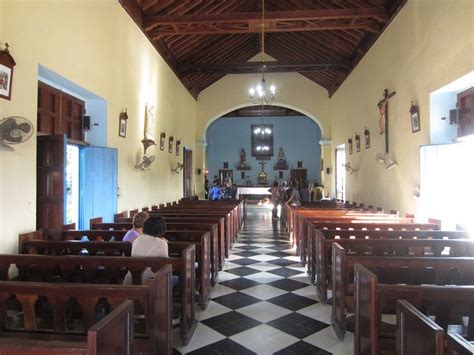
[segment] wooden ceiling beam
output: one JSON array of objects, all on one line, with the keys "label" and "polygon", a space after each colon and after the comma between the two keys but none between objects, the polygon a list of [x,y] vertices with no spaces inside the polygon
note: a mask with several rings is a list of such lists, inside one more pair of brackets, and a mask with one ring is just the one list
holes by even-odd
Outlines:
[{"label": "wooden ceiling beam", "polygon": [[[262,70],[262,62],[244,62],[242,63],[217,63],[195,64],[181,65],[178,69],[179,75],[202,74],[211,74],[260,73]],[[265,72],[305,72],[331,70],[339,70],[348,68],[350,66],[350,62],[346,61],[327,61],[290,63],[286,62],[266,62]]]},{"label": "wooden ceiling beam", "polygon": [[[270,28],[275,27],[274,23],[291,21],[334,20],[368,19],[376,19],[377,21],[384,22],[388,20],[388,13],[384,7],[371,8],[337,9],[303,10],[291,11],[279,11],[267,12],[265,15],[265,26]],[[242,12],[240,13],[228,13],[208,14],[186,15],[176,15],[146,16],[144,25],[145,31],[150,31],[160,26],[178,26],[228,24],[246,24],[249,29],[258,30],[261,25],[261,20],[262,14],[259,12]]]},{"label": "wooden ceiling beam", "polygon": [[[371,32],[376,32],[380,27],[380,23],[374,20],[369,20],[352,22],[345,20],[327,20],[305,21],[284,21],[275,22],[265,21],[265,33],[296,32],[326,31],[335,30],[367,30]],[[261,26],[245,23],[224,24],[214,23],[212,24],[198,24],[176,25],[166,25],[156,28],[151,32],[151,36],[155,39],[168,36],[187,35],[194,35],[198,34],[202,35],[225,34],[236,34],[261,33]]]}]

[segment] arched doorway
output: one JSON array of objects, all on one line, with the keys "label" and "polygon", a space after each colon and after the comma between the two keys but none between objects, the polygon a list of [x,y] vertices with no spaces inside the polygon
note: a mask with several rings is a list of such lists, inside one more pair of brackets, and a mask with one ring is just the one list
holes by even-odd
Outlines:
[{"label": "arched doorway", "polygon": [[[322,134],[321,129],[314,119],[296,110],[287,107],[274,105],[263,107],[263,112],[261,106],[248,106],[239,108],[226,113],[214,120],[206,127],[205,138],[206,143],[205,154],[206,168],[212,182],[214,176],[232,176],[232,182],[240,186],[263,186],[270,185],[274,181],[289,180],[298,176],[301,183],[306,182],[321,184],[321,148],[319,144]],[[257,139],[262,136],[255,133],[262,132],[259,128],[265,128],[267,142]],[[266,174],[266,181],[258,180],[262,172]],[[268,155],[257,154],[262,153],[262,149],[267,149]]]}]

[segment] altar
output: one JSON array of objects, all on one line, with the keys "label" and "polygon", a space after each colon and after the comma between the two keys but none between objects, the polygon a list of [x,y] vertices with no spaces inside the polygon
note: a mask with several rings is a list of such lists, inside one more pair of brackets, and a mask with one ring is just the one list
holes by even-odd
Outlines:
[{"label": "altar", "polygon": [[236,198],[240,200],[246,199],[259,200],[270,196],[271,194],[268,187],[238,187],[237,190]]}]

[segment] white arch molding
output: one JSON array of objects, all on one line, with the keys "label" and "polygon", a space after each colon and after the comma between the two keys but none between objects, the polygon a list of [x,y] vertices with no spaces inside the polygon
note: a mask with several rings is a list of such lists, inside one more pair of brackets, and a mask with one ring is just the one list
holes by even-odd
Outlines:
[{"label": "white arch molding", "polygon": [[[226,114],[235,110],[246,107],[255,106],[255,105],[247,103],[243,103],[245,104],[240,104],[229,108],[221,112],[220,114],[216,115],[211,119],[207,121],[205,126],[204,126],[200,136],[196,141],[202,142],[206,142],[206,133],[208,128],[212,123]],[[283,107],[297,111],[303,114],[314,121],[319,127],[321,133],[321,137],[324,137],[324,129],[322,124],[317,118],[310,114],[306,111],[299,108],[295,106],[283,103],[277,102],[273,102],[271,106],[278,106]]]}]

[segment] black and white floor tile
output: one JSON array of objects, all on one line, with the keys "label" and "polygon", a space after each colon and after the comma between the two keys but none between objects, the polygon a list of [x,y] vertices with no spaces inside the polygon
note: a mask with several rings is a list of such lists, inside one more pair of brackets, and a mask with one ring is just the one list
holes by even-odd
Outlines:
[{"label": "black and white floor tile", "polygon": [[175,354],[263,354],[291,355],[296,354],[335,354],[346,355],[353,354],[353,336],[349,332],[342,343],[337,339],[330,325],[331,306],[317,301],[315,287],[309,283],[305,267],[299,263],[299,259],[290,245],[288,236],[280,227],[280,223],[271,220],[271,210],[264,206],[248,206],[247,220],[219,277],[219,283],[212,289],[212,299],[205,312],[197,308],[198,326],[191,342],[185,347],[180,344],[178,328],[173,336],[175,340],[174,349]]}]

